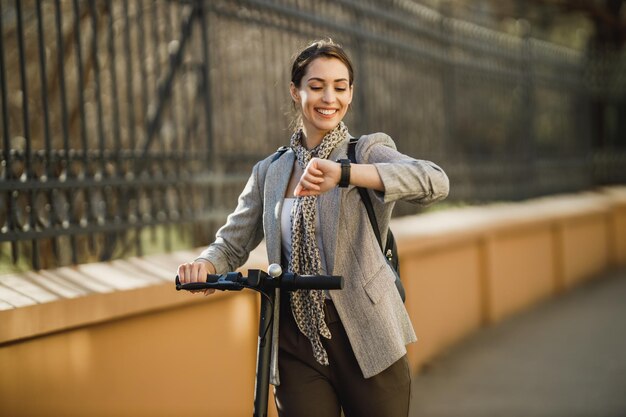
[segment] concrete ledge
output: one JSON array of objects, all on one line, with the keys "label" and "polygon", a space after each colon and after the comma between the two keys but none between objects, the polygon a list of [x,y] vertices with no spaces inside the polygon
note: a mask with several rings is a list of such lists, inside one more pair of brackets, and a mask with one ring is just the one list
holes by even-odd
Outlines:
[{"label": "concrete ledge", "polygon": [[[174,290],[174,279],[178,265],[194,259],[199,251],[192,250],[103,263],[89,264],[61,268],[54,270],[0,276],[0,344],[82,326],[114,320],[128,316],[197,303],[208,302],[233,295],[220,292],[211,297],[195,297]],[[261,251],[255,251],[245,268],[266,268],[266,262],[259,261],[265,256]]]}]

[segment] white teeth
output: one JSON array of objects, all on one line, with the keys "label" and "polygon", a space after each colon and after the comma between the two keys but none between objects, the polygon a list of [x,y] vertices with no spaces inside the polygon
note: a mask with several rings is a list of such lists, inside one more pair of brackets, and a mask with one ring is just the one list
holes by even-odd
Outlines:
[{"label": "white teeth", "polygon": [[337,110],[335,109],[317,109],[318,112],[324,115],[330,115],[336,113]]}]

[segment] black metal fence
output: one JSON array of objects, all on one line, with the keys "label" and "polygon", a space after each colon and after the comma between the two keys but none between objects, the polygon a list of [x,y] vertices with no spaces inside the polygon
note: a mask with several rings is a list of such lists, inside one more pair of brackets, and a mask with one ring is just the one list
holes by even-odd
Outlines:
[{"label": "black metal fence", "polygon": [[[625,181],[623,153],[593,149],[592,99],[608,95],[619,104],[626,97],[623,79],[594,79],[593,62],[581,54],[524,36],[514,37],[487,30],[406,1],[374,0],[361,1],[235,0],[176,1],[160,0],[0,0],[0,99],[3,146],[0,170],[0,261],[30,259],[34,269],[115,258],[148,252],[156,242],[161,250],[206,243],[232,207],[253,163],[287,141],[290,105],[288,97],[289,70],[292,54],[313,39],[331,37],[346,46],[356,65],[355,103],[346,121],[354,134],[381,130],[391,135],[402,152],[441,163],[452,179],[452,200],[518,199],[535,195],[582,189],[603,182]],[[415,209],[398,206],[399,215]]]}]

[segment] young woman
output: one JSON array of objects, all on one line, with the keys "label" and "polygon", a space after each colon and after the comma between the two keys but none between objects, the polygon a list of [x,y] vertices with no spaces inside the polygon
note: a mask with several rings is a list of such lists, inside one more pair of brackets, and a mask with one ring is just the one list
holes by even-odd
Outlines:
[{"label": "young woman", "polygon": [[215,241],[195,261],[178,266],[181,282],[205,281],[207,273],[222,273],[235,270],[247,260],[249,254],[265,236],[269,263],[280,263],[290,271],[300,274],[331,274],[344,276],[344,289],[339,291],[302,291],[278,294],[275,310],[271,381],[275,386],[276,403],[280,417],[340,416],[342,408],[346,417],[408,416],[410,394],[410,375],[405,346],[417,339],[394,282],[394,275],[384,259],[356,187],[368,188],[384,243],[394,202],[400,200],[423,205],[445,198],[449,189],[448,179],[443,170],[431,162],[415,159],[397,152],[393,140],[383,132],[362,136],[356,146],[356,163],[345,168],[350,134],[342,121],[352,103],[354,78],[352,64],[342,48],[331,41],[316,41],[302,51],[293,62],[290,95],[299,112],[299,123],[290,140],[289,149],[276,160],[271,156],[256,164],[235,210],[217,233]]}]

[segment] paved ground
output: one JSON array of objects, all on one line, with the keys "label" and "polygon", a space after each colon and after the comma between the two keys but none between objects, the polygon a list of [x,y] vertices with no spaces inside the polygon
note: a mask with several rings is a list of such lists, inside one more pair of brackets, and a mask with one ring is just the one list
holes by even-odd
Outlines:
[{"label": "paved ground", "polygon": [[500,324],[480,331],[435,360],[413,381],[410,417],[626,417],[626,269],[585,284],[548,302],[543,303]]}]

